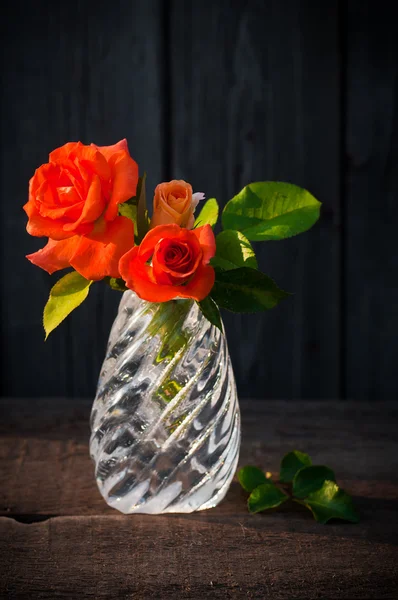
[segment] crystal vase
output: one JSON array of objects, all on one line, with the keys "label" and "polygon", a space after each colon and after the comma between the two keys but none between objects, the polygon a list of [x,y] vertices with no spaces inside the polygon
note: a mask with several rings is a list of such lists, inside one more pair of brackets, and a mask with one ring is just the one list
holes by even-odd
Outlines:
[{"label": "crystal vase", "polygon": [[111,332],[91,415],[90,453],[95,465],[96,480],[101,494],[109,505],[124,513],[187,513],[214,507],[224,498],[236,470],[240,444],[240,414],[234,377],[225,336],[204,317],[196,303],[189,300],[177,300],[156,304],[141,300],[130,290],[123,295]]}]

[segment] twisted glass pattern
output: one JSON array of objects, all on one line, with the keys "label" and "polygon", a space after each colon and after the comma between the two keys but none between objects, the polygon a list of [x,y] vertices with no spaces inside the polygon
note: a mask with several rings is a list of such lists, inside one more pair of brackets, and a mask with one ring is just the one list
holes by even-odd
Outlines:
[{"label": "twisted glass pattern", "polygon": [[101,493],[108,504],[124,513],[146,513],[189,512],[215,507],[225,496],[236,469],[240,443],[240,417],[235,382],[225,336],[203,316],[196,303],[188,300],[175,300],[161,304],[148,303],[139,299],[134,293],[127,291],[123,295],[117,316],[112,328],[92,410],[90,452],[95,464],[96,480]]}]

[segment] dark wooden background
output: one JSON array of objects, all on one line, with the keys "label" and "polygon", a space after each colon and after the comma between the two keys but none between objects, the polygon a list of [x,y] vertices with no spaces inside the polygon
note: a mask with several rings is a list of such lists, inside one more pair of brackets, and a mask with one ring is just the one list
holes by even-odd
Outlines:
[{"label": "dark wooden background", "polygon": [[257,246],[262,268],[296,296],[262,316],[224,316],[240,394],[250,397],[388,399],[397,397],[396,340],[398,331],[397,238],[398,186],[398,40],[393,2],[294,0],[115,0],[111,2],[52,2],[17,0],[3,4],[1,24],[2,47],[1,245],[2,393],[11,396],[92,396],[119,296],[101,285],[93,286],[89,300],[44,344],[41,323],[42,309],[55,278],[32,266],[23,256],[41,247],[45,241],[27,236],[22,205],[26,202],[28,181],[36,167],[46,161],[49,151],[71,139],[107,145],[127,136],[132,155],[149,175],[148,196],[160,180],[184,178],[209,197],[216,196],[222,205],[247,182],[266,179],[291,181],[310,189],[324,204],[321,222],[309,233],[290,240]]}]

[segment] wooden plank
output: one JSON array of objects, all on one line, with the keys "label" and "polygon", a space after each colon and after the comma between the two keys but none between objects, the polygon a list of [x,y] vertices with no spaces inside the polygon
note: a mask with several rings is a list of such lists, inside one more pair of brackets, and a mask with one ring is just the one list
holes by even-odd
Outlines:
[{"label": "wooden plank", "polygon": [[395,25],[394,3],[383,3],[383,8],[369,1],[355,1],[346,4],[347,19],[346,40],[348,57],[347,66],[347,139],[348,165],[346,213],[346,296],[347,318],[346,342],[347,354],[347,396],[377,400],[396,398],[398,394],[398,380],[396,374],[396,334],[398,326],[398,289],[395,282],[398,260],[396,239],[398,178],[397,164],[398,160],[398,41]]},{"label": "wooden plank", "polygon": [[259,316],[224,315],[240,394],[253,397],[286,398],[334,398],[340,395],[340,287],[339,258],[340,247],[339,208],[339,118],[338,16],[336,3],[324,4],[310,0],[297,3],[292,0],[236,2],[220,0],[205,5],[174,0],[171,20],[172,102],[172,160],[170,175],[191,181],[195,190],[217,197],[222,205],[250,181],[270,179],[291,181],[308,188],[324,203],[323,219],[315,229],[301,237],[278,243],[257,245],[261,267],[287,289],[295,292],[295,297],[270,313]]},{"label": "wooden plank", "polygon": [[3,172],[1,180],[2,212],[2,281],[7,283],[7,292],[2,301],[2,356],[7,356],[6,368],[2,374],[3,393],[18,395],[93,395],[110,328],[120,296],[101,285],[93,286],[88,301],[44,345],[41,316],[50,288],[56,280],[28,263],[24,256],[44,245],[44,240],[30,238],[25,231],[26,218],[21,208],[27,198],[28,181],[37,166],[46,161],[49,151],[69,140],[79,139],[86,143],[110,144],[126,136],[132,155],[148,173],[149,190],[160,180],[162,171],[161,92],[162,77],[160,70],[162,15],[160,0],[113,2],[111,16],[107,5],[96,2],[53,3],[48,11],[48,2],[38,1],[8,4],[2,41],[5,56],[1,97],[3,116],[1,161]]},{"label": "wooden plank", "polygon": [[393,544],[380,541],[378,537],[366,539],[351,535],[351,527],[322,527],[315,524],[303,533],[301,524],[303,514],[294,518],[283,513],[271,516],[233,516],[215,521],[209,512],[202,515],[166,517],[63,517],[29,525],[17,523],[11,519],[0,518],[0,542],[4,561],[0,589],[1,598],[117,598],[176,598],[196,600],[200,598],[250,598],[345,599],[394,598],[397,591],[397,551]]},{"label": "wooden plank", "polygon": [[0,475],[2,483],[0,500],[0,597],[5,598],[188,598],[334,598],[396,598],[398,574],[397,548],[398,523],[395,517],[398,504],[398,458],[395,451],[398,409],[395,403],[311,401],[298,403],[287,401],[242,402],[243,438],[241,464],[253,463],[276,473],[280,455],[294,447],[310,452],[316,462],[328,464],[336,469],[341,484],[353,494],[361,515],[359,525],[337,523],[321,526],[299,505],[291,505],[269,514],[249,515],[246,508],[246,496],[235,480],[224,502],[215,509],[189,515],[149,516],[144,515],[124,516],[106,506],[95,487],[88,451],[88,422],[90,401],[78,399],[10,399],[1,400],[0,439]]},{"label": "wooden plank", "polygon": [[[243,438],[240,464],[255,464],[274,473],[278,471],[280,458],[287,451],[297,449],[308,452],[318,464],[326,464],[335,469],[342,484],[358,498],[360,508],[367,511],[377,510],[377,498],[398,499],[398,457],[395,450],[398,410],[394,403],[378,404],[376,408],[370,403],[319,401],[292,403],[287,401],[242,402]],[[28,520],[35,515],[97,515],[114,513],[104,502],[97,490],[88,448],[90,402],[70,399],[25,400],[3,399],[0,423],[0,466],[1,480],[8,482],[0,489],[0,515],[19,515]],[[212,514],[246,514],[246,506],[240,494],[238,483],[234,483],[225,501]],[[387,519],[384,524],[388,532],[391,525]],[[381,524],[373,521],[373,526],[380,529]]]}]

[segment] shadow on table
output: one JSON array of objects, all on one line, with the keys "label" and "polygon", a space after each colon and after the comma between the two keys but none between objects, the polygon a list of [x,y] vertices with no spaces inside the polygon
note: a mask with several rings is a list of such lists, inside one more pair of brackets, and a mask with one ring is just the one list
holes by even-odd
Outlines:
[{"label": "shadow on table", "polygon": [[207,523],[222,524],[226,526],[236,526],[249,531],[283,533],[292,534],[296,533],[312,535],[323,537],[343,537],[359,539],[372,543],[387,543],[394,546],[398,546],[398,526],[396,517],[398,510],[398,499],[369,498],[354,495],[353,499],[361,517],[360,523],[355,524],[337,520],[333,520],[324,525],[316,522],[308,509],[292,501],[288,501],[284,506],[261,513],[249,514],[246,507],[247,495],[237,482],[233,482],[226,498],[218,507],[206,511],[184,515],[171,514],[167,517]]}]

